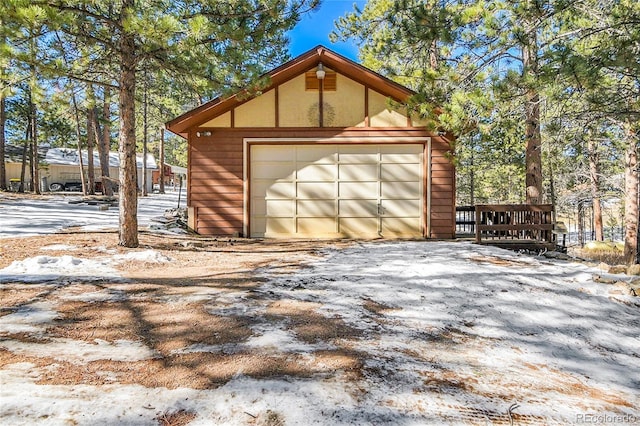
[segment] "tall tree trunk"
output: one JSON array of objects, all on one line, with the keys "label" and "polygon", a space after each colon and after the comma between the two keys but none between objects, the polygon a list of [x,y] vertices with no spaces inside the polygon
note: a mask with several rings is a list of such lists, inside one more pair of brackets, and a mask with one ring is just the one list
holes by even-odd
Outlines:
[{"label": "tall tree trunk", "polygon": [[72,93],[72,102],[74,109],[75,118],[76,124],[76,134],[78,143],[77,150],[78,154],[79,172],[82,186],[82,190],[83,194],[87,194],[86,180],[85,177],[84,166],[82,152],[82,145],[81,143],[82,139],[80,123],[80,118],[79,111],[76,98],[75,93]]},{"label": "tall tree trunk", "polygon": [[39,169],[38,147],[37,128],[37,111],[35,103],[33,101],[31,91],[29,95],[30,111],[31,135],[31,179],[32,189],[36,194],[40,194]]},{"label": "tall tree trunk", "polygon": [[143,114],[143,146],[142,169],[142,196],[148,196],[147,185],[147,165],[148,143],[148,90],[147,71],[145,67],[144,73]]},{"label": "tall tree trunk", "polygon": [[95,124],[96,119],[95,114],[95,101],[92,88],[89,85],[87,92],[88,103],[87,104],[87,165],[88,184],[87,193],[91,195],[95,195],[95,171],[93,150],[96,139]]},{"label": "tall tree trunk", "polygon": [[[133,35],[124,29],[120,39],[119,111],[120,116],[119,149],[120,164],[119,171],[120,186],[119,195],[119,245],[132,248],[138,247],[137,192],[136,158],[135,117],[135,85],[136,72],[135,40]],[[122,0],[122,22],[126,21],[131,10],[134,6],[134,0]]]},{"label": "tall tree trunk", "polygon": [[584,200],[581,198],[578,202],[577,211],[577,218],[578,238],[578,242],[580,247],[584,247],[585,243],[585,217]]},{"label": "tall tree trunk", "polygon": [[159,193],[164,194],[165,190],[164,181],[165,181],[164,166],[165,159],[164,158],[164,149],[165,131],[164,127],[160,129],[160,141],[159,154],[160,170],[159,189]]},{"label": "tall tree trunk", "polygon": [[638,136],[631,126],[628,126],[626,130],[627,136],[627,145],[625,155],[625,217],[624,258],[625,262],[630,265],[637,262],[638,227],[639,213],[638,182],[640,173],[638,170]]},{"label": "tall tree trunk", "polygon": [[[526,175],[525,179],[526,189],[526,202],[530,204],[538,204],[542,203],[542,173],[541,146],[542,140],[540,126],[540,97],[537,88],[531,86],[531,81],[525,81],[525,84],[529,85],[526,95],[525,116],[525,139],[526,143],[525,160]],[[527,38],[522,46],[523,68],[523,72],[527,80],[534,80],[538,74],[538,45],[537,36],[534,29],[525,34]]]},{"label": "tall tree trunk", "polygon": [[[6,108],[5,93],[0,90],[0,161],[0,190],[8,190],[6,172],[5,153],[6,137],[5,133],[6,115]],[[3,61],[0,71],[0,85],[6,88],[7,84],[5,77],[5,68],[7,64]],[[6,37],[3,36],[0,40],[0,44],[6,44]]]},{"label": "tall tree trunk", "polygon": [[602,216],[601,202],[599,192],[599,159],[598,146],[589,133],[588,135],[587,148],[588,152],[589,172],[591,194],[592,200],[595,234],[595,241],[604,241],[603,217]]},{"label": "tall tree trunk", "polygon": [[28,122],[25,133],[25,138],[23,147],[21,167],[21,175],[18,190],[19,193],[24,193],[25,189],[26,171],[27,158],[29,149],[29,141],[31,137],[30,135],[31,131],[31,121],[29,116],[28,118]]},{"label": "tall tree trunk", "polygon": [[109,155],[110,149],[110,131],[111,133],[110,122],[111,113],[110,108],[110,89],[108,86],[104,86],[103,120],[105,122],[100,136],[99,128],[96,118],[96,128],[99,135],[99,144],[98,144],[101,168],[102,180],[102,186],[103,194],[107,196],[113,196],[113,186],[111,181],[109,165],[110,161]]},{"label": "tall tree trunk", "polygon": [[6,101],[5,103],[5,98],[2,92],[0,92],[0,190],[7,190],[6,170],[5,161],[5,124],[6,120],[5,109]]}]

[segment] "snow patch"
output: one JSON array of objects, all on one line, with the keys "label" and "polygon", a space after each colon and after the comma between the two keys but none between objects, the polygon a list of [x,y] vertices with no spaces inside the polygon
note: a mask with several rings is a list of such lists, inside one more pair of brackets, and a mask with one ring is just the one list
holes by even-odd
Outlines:
[{"label": "snow patch", "polygon": [[[109,229],[117,229],[119,224],[119,211],[115,208],[103,211],[97,210],[95,206],[91,206],[84,204],[68,204],[73,200],[79,200],[80,196],[72,196],[52,195],[37,199],[2,200],[2,226],[0,230],[0,238],[29,236],[55,233],[63,229],[71,227],[79,227],[86,231],[95,231]],[[153,218],[163,211],[177,207],[179,198],[186,199],[186,190],[165,193],[161,194],[151,194],[147,197],[139,197],[138,202],[137,218],[140,227],[150,226]]]},{"label": "snow patch", "polygon": [[143,251],[134,251],[121,255],[116,255],[112,257],[116,261],[135,261],[153,263],[165,263],[173,261],[171,258],[160,253],[154,250],[145,250]]},{"label": "snow patch", "polygon": [[9,266],[0,271],[0,283],[12,282],[35,283],[54,281],[64,278],[72,277],[88,281],[102,280],[106,278],[112,279],[119,276],[118,272],[110,266],[108,260],[82,259],[67,255],[59,257],[43,256],[38,256],[17,261],[12,262]]},{"label": "snow patch", "polygon": [[59,316],[54,309],[53,303],[45,302],[36,302],[23,306],[19,308],[14,312],[8,315],[0,316],[0,333],[18,333],[25,332],[29,333],[43,331],[46,329],[45,324],[49,324]]},{"label": "snow patch", "polygon": [[72,294],[62,295],[61,298],[65,300],[72,301],[79,301],[91,303],[96,302],[116,302],[123,301],[127,300],[127,296],[124,291],[110,288],[101,291],[89,292],[84,292],[77,294]]},{"label": "snow patch", "polygon": [[118,253],[117,250],[113,249],[109,249],[105,246],[97,246],[93,248],[96,252],[108,254],[116,254]]},{"label": "snow patch", "polygon": [[150,359],[157,357],[158,353],[140,342],[124,340],[109,342],[97,338],[92,343],[66,338],[53,338],[44,343],[23,342],[16,340],[10,340],[0,341],[0,347],[15,353],[29,356],[50,357],[60,361],[67,361],[80,364],[100,360],[125,361],[136,361]]}]

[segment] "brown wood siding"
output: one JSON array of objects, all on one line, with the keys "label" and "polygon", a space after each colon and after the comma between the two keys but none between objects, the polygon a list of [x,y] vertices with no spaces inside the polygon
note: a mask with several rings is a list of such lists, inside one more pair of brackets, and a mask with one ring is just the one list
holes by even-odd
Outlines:
[{"label": "brown wood siding", "polygon": [[210,235],[240,235],[242,231],[243,211],[243,166],[242,137],[227,137],[214,132],[209,137],[198,137],[191,131],[190,142],[190,159],[189,168],[190,186],[188,192],[190,196],[190,206],[194,207],[195,221],[195,230],[201,234]]},{"label": "brown wood siding", "polygon": [[326,138],[328,144],[336,144],[329,138],[338,137],[356,138],[351,143],[372,143],[358,138],[377,137],[432,137],[431,174],[432,178],[431,213],[431,238],[453,238],[455,230],[454,178],[455,174],[454,167],[448,157],[450,146],[445,140],[434,136],[419,128],[352,128],[346,129],[294,128],[216,129],[210,128],[212,135],[207,137],[197,137],[195,131],[203,129],[193,129],[189,136],[189,157],[188,202],[195,215],[195,229],[198,233],[206,235],[243,235],[244,209],[243,164],[243,138]]},{"label": "brown wood siding", "polygon": [[431,237],[436,238],[455,238],[455,170],[452,162],[450,158],[451,147],[447,141],[440,137],[436,137],[432,138],[431,172]]}]

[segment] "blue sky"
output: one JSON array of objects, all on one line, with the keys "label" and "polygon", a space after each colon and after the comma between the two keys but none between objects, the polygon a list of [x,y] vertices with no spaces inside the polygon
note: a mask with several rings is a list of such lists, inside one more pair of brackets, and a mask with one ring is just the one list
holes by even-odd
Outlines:
[{"label": "blue sky", "polygon": [[317,11],[311,12],[305,15],[293,30],[289,32],[290,42],[289,50],[293,58],[320,44],[324,45],[342,55],[359,62],[357,56],[358,50],[356,45],[351,41],[345,42],[331,43],[329,39],[329,35],[334,28],[334,21],[348,12],[353,11],[355,3],[361,8],[366,4],[366,0],[322,0],[321,6]]}]

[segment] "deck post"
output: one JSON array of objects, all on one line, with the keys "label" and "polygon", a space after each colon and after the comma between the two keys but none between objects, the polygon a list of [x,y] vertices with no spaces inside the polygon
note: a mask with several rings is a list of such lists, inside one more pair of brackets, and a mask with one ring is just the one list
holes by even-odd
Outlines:
[{"label": "deck post", "polygon": [[476,205],[475,212],[475,229],[476,243],[481,243],[481,234],[480,230],[481,218],[481,210],[482,210],[480,206]]}]

